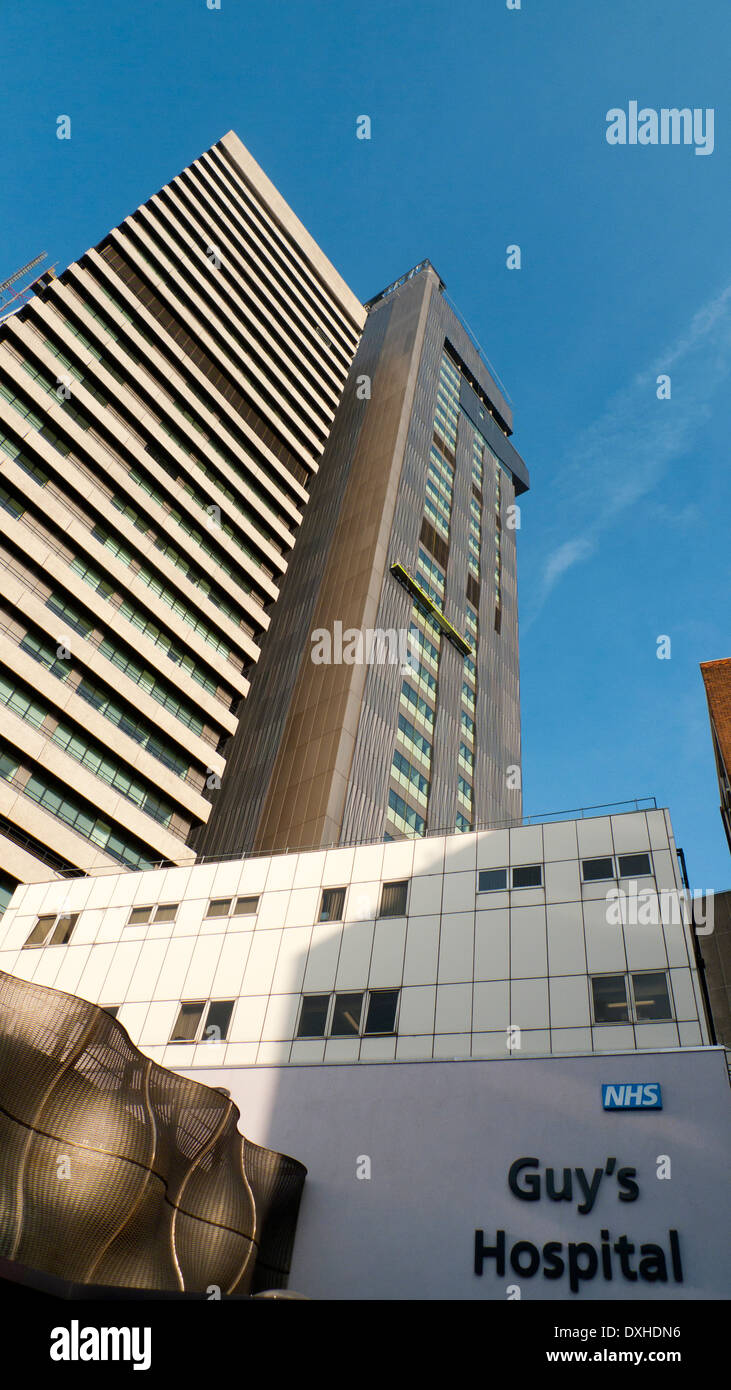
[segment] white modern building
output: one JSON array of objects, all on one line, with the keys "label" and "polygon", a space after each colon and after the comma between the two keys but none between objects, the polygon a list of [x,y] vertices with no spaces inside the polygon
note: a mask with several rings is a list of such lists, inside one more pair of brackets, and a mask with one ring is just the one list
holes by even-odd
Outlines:
[{"label": "white modern building", "polygon": [[85,877],[19,887],[0,925],[0,968],[112,1008],[136,1044],[164,1065],[180,1071],[259,1065],[560,1055],[700,1045],[709,1041],[690,928],[678,911],[682,886],[669,817],[662,809],[439,837]]},{"label": "white modern building", "polygon": [[315,1298],[610,1299],[718,1298],[728,1293],[728,1257],[716,1211],[728,1146],[728,1078],[725,1051],[710,1044],[691,928],[681,913],[682,885],[669,814],[652,809],[466,834],[95,876],[19,886],[0,924],[0,970],[87,998],[112,1011],[141,1050],[169,1068],[231,1093],[247,1137],[297,1157],[308,1168],[289,1287]]}]

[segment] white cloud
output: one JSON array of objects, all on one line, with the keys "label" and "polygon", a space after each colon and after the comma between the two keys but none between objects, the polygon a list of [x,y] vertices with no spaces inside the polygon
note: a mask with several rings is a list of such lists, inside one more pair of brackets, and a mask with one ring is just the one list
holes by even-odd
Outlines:
[{"label": "white cloud", "polygon": [[[657,486],[672,460],[686,451],[697,434],[699,423],[710,415],[710,400],[731,369],[731,284],[697,311],[686,331],[657,356],[656,361],[609,401],[604,412],[575,442],[553,484],[556,501],[561,510],[561,536],[545,556],[536,597],[523,628],[531,627],[556,584],[571,568],[585,561],[598,550],[602,536],[614,526],[622,514]],[[668,402],[656,399],[656,377],[665,373],[672,375],[672,396]]]}]

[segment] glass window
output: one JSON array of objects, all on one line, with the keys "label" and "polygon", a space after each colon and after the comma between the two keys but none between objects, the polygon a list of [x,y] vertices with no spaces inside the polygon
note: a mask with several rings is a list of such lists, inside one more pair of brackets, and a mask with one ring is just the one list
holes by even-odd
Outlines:
[{"label": "glass window", "polygon": [[324,1037],[330,997],[328,994],[307,996],[303,997],[297,1037]]},{"label": "glass window", "polygon": [[147,924],[149,922],[153,909],[152,905],[132,909],[129,915],[127,925]]},{"label": "glass window", "polygon": [[332,888],[323,890],[319,917],[319,922],[343,921],[345,898],[345,888],[340,888]]},{"label": "glass window", "polygon": [[385,883],[382,888],[381,902],[379,912],[379,918],[405,916],[407,907],[408,881],[398,881],[400,882]]},{"label": "glass window", "polygon": [[230,911],[232,903],[232,898],[226,898],[224,899],[217,899],[209,901],[206,917],[216,917],[227,916]]},{"label": "glass window", "polygon": [[209,1005],[202,1037],[202,1041],[222,1041],[226,1039],[234,1005],[233,999],[226,1001],[213,1001]]},{"label": "glass window", "polygon": [[582,877],[584,882],[594,881],[614,878],[614,864],[611,856],[582,861]]},{"label": "glass window", "polygon": [[351,1036],[359,1034],[363,997],[363,993],[343,993],[336,994],[330,1035],[335,1037],[342,1036]]},{"label": "glass window", "polygon": [[78,920],[79,914],[65,914],[61,915],[49,914],[38,917],[36,924],[26,941],[24,947],[65,944],[70,940],[74,928]]},{"label": "glass window", "polygon": [[594,1019],[597,1024],[606,1023],[629,1022],[629,1014],[626,983],[624,975],[594,976],[591,981],[594,1007]]},{"label": "glass window", "polygon": [[652,868],[649,853],[637,853],[635,854],[618,855],[619,877],[640,876],[652,875]]},{"label": "glass window", "polygon": [[512,871],[512,885],[514,889],[517,888],[542,887],[542,865],[535,865],[515,866]]},{"label": "glass window", "polygon": [[51,938],[50,944],[67,944],[72,934],[74,928],[78,919],[78,914],[58,916],[55,929]]},{"label": "glass window", "polygon": [[507,868],[480,871],[478,877],[478,892],[494,891],[507,888]]},{"label": "glass window", "polygon": [[179,1012],[171,1037],[170,1042],[187,1042],[194,1041],[196,1036],[198,1027],[203,1014],[204,1001],[182,1003]]},{"label": "glass window", "polygon": [[233,909],[232,916],[250,915],[257,914],[259,897],[257,896],[249,896],[247,897],[238,897],[235,902]]},{"label": "glass window", "polygon": [[31,947],[44,945],[55,924],[56,918],[55,914],[51,914],[38,917],[35,925],[24,944],[24,947]]},{"label": "glass window", "polygon": [[0,872],[0,917],[7,908],[18,885],[18,881],[11,875]]},{"label": "glass window", "polygon": [[370,995],[364,1034],[386,1034],[394,1032],[399,994],[399,989],[371,991]]},{"label": "glass window", "polygon": [[400,829],[402,825],[413,831],[418,835],[423,835],[426,828],[426,821],[420,816],[391,787],[388,798],[389,810]]},{"label": "glass window", "polygon": [[154,917],[155,922],[172,922],[175,920],[179,904],[177,903],[160,904],[156,909]]},{"label": "glass window", "polygon": [[631,976],[635,1010],[637,1020],[669,1020],[672,1016],[666,972],[658,972],[642,972]]}]

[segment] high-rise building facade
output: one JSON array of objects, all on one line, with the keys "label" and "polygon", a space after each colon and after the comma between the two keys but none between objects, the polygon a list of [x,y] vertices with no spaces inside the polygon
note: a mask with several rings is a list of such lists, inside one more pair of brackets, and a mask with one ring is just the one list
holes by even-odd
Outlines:
[{"label": "high-rise building facade", "polygon": [[[719,794],[720,814],[729,847],[731,851],[731,657],[702,663],[700,667],[707,701]],[[718,1041],[731,1047],[731,890],[714,893],[714,932],[703,937],[701,945],[713,1020]]]},{"label": "high-rise building facade", "polygon": [[706,694],[719,790],[720,812],[727,840],[731,851],[731,658],[701,663],[700,667]]},{"label": "high-rise building facade", "polygon": [[236,731],[240,713],[365,317],[364,309],[233,133],[228,134],[0,326],[0,566],[4,578],[0,618],[0,867],[5,898],[16,883],[64,873],[193,861],[188,837],[211,813],[205,791],[225,774],[225,744]]},{"label": "high-rise building facade", "polygon": [[246,711],[233,742],[224,785],[212,794],[213,812],[194,842],[203,854],[280,850],[452,831],[521,818],[521,795],[516,550],[519,510],[515,500],[528,486],[528,471],[511,443],[512,411],[446,297],[442,281],[429,262],[422,262],[367,305],[368,316],[317,478]]}]

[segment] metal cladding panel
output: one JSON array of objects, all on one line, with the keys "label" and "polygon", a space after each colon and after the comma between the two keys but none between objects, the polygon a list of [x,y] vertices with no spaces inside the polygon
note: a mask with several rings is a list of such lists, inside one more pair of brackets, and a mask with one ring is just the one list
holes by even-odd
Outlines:
[{"label": "metal cladding panel", "polygon": [[[507,786],[508,768],[521,769],[515,530],[507,526],[507,510],[516,495],[510,478],[502,473],[502,631],[495,631],[493,568],[496,486],[493,466],[486,460],[483,490],[482,579],[478,617],[477,698],[473,815],[476,824],[518,820],[522,813],[521,789]],[[441,359],[448,340],[476,380],[482,375],[486,395],[491,381],[464,330],[432,280],[430,303],[388,552],[376,625],[380,628],[407,626],[412,603],[389,570],[396,561],[415,573]],[[342,827],[342,842],[382,835],[386,816],[389,773],[395,743],[402,676],[399,666],[380,665],[368,669]],[[455,825],[463,658],[447,637],[442,636],[427,823],[429,831],[453,829]],[[465,632],[469,512],[471,489],[471,435],[459,429],[444,612],[459,633]],[[400,297],[414,294],[422,277],[415,277],[397,292]],[[505,437],[488,413],[487,418],[505,443]]]},{"label": "metal cladding panel", "polygon": [[390,318],[390,306],[368,320],[319,469],[311,484],[310,495],[293,553],[274,608],[270,629],[262,639],[261,655],[252,675],[250,692],[242,709],[239,726],[226,751],[226,771],[221,788],[214,792],[211,817],[193,842],[199,854],[242,853],[253,848],[276,771],[302,665],[309,662],[311,649],[310,636],[316,624],[317,601],[328,562],[335,526],[340,513],[368,403],[356,393],[357,378],[364,374],[373,378]]},{"label": "metal cladding panel", "polygon": [[219,1092],[168,1071],[137,1050],[122,1026],[101,1008],[86,1001],[0,972],[0,1257],[74,1283],[175,1291],[204,1291],[214,1283],[226,1293],[249,1293],[286,1284],[306,1168],[293,1159],[252,1143],[237,1131],[238,1109]]},{"label": "metal cladding panel", "polygon": [[[337,623],[343,632],[367,630],[375,626],[399,482],[402,455],[410,418],[410,403],[423,324],[426,283],[422,276],[413,293],[381,303],[369,318],[354,368],[355,378],[370,378],[370,398],[363,403],[344,397],[339,434],[337,421],[322,467],[347,470],[347,480],[337,508],[322,508],[323,574],[311,620],[311,629],[333,633]],[[314,664],[304,652],[256,843],[262,849],[337,843],[347,822],[346,801],[351,778],[352,757],[363,707],[363,689],[373,670],[359,661],[352,664],[334,654],[332,663]],[[370,834],[372,799],[369,793],[356,819],[356,839]],[[350,418],[359,422],[358,430],[347,431]],[[374,774],[372,760],[365,777],[368,782]]]},{"label": "metal cladding panel", "polygon": [[[408,629],[412,599],[390,571],[399,562],[415,574],[442,353],[448,341],[470,377],[490,399],[495,399],[495,384],[441,292],[437,275],[429,266],[397,287],[371,308],[311,496],[236,735],[227,752],[227,769],[222,788],[214,793],[211,819],[195,840],[199,853],[212,854],[289,848],[379,838],[384,832],[403,674],[400,661],[313,667],[310,634],[340,621],[342,628]],[[515,533],[506,526],[507,507],[515,498],[510,476],[503,473],[502,630],[496,633],[493,584],[495,479],[489,462],[485,471],[483,510],[484,571],[479,612],[477,736],[473,811],[478,823],[521,816],[521,791],[506,788],[506,768],[520,766]],[[455,828],[463,657],[446,634],[440,644],[439,696],[427,824],[430,830]],[[471,429],[460,428],[444,616],[462,634],[465,630],[471,478]],[[367,376],[372,393],[363,400],[357,383]],[[487,411],[489,425],[501,436],[497,456],[507,439]],[[470,385],[471,413],[479,413],[479,399]]]}]

